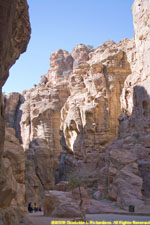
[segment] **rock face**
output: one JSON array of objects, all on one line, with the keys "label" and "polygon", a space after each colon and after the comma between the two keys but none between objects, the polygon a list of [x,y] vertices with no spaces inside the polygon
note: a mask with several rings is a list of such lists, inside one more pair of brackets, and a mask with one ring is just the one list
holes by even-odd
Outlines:
[{"label": "rock face", "polygon": [[[89,60],[73,68],[73,72],[70,76],[70,81],[69,85],[70,91],[70,95],[61,111],[61,127],[62,136],[65,141],[65,145],[63,147],[63,152],[62,156],[65,162],[65,172],[68,173],[75,167],[81,167],[81,170],[84,170],[83,175],[88,174],[89,186],[90,187],[97,185],[98,180],[99,166],[104,166],[104,154],[106,145],[112,141],[118,135],[118,118],[121,112],[120,97],[122,88],[127,75],[131,73],[130,65],[127,59],[126,50],[123,43],[116,44],[112,41],[108,41],[96,49],[89,54]],[[78,51],[82,51],[80,47]],[[76,51],[78,52],[76,47]]]},{"label": "rock face", "polygon": [[[15,62],[19,55],[26,50],[26,47],[30,37],[30,27],[28,15],[28,6],[25,0],[24,1],[16,0],[9,1],[5,2],[1,0],[0,3],[1,14],[0,21],[0,28],[1,32],[0,39],[0,210],[1,224],[7,225],[8,224],[20,224],[21,220],[21,213],[19,219],[19,213],[15,212],[9,208],[11,204],[13,199],[17,199],[16,192],[16,188],[18,188],[16,181],[22,182],[18,175],[18,171],[14,167],[14,161],[18,156],[14,154],[15,149],[11,151],[8,147],[4,153],[4,146],[5,124],[4,111],[3,102],[4,102],[2,94],[2,87],[5,82],[7,78],[9,73],[9,69]],[[13,159],[9,160],[8,152],[12,154],[12,158]],[[13,140],[13,145],[15,145],[15,140]],[[14,219],[11,218],[14,214]],[[8,156],[7,158],[5,154]],[[1,209],[5,208],[5,210]]]},{"label": "rock face", "polygon": [[[121,112],[120,101],[121,90],[125,79],[131,71],[126,54],[126,50],[123,44],[119,43],[118,45],[111,41],[108,41],[91,53],[85,45],[81,45],[76,46],[71,54],[60,49],[51,55],[51,68],[46,75],[42,76],[41,81],[34,89],[24,91],[20,97],[15,93],[6,98],[6,107],[8,123],[16,129],[16,133],[26,152],[26,201],[41,202],[45,190],[49,190],[54,188],[55,183],[65,178],[66,173],[70,172],[80,160],[83,170],[88,170],[87,183],[90,176],[92,176],[89,182],[89,186],[97,184],[98,180],[97,158],[102,158],[101,163],[103,160],[103,150],[105,145],[109,143],[117,136],[118,128],[118,121],[117,119]],[[14,99],[13,106],[9,106],[9,99]],[[58,166],[59,158],[60,156],[60,162]]]},{"label": "rock face", "polygon": [[[112,41],[108,41],[96,49],[91,51],[85,45],[81,44],[76,46],[71,55],[67,51],[59,50],[51,55],[51,67],[47,74],[42,76],[40,84],[30,90],[24,92],[21,94],[13,93],[5,97],[7,125],[15,129],[16,133],[26,152],[26,201],[41,202],[45,190],[53,189],[55,184],[55,177],[57,182],[65,178],[66,174],[72,170],[80,161],[81,170],[88,171],[86,180],[90,187],[97,185],[98,179],[99,164],[103,165],[104,147],[116,137],[118,132],[118,118],[121,112],[120,99],[121,92],[125,78],[131,72],[129,63],[127,58],[125,44],[130,41],[126,39],[123,43],[116,44]],[[58,164],[60,153],[61,155],[60,163]]]},{"label": "rock face", "polygon": [[22,116],[20,124],[21,128],[21,133],[23,145],[26,152],[26,167],[27,199],[41,202],[42,197],[40,193],[45,190],[53,189],[55,184],[55,172],[61,150],[59,130],[60,130],[60,111],[69,94],[66,83],[62,82],[58,82],[56,86],[52,88],[46,87],[37,86],[36,88],[26,92],[23,96],[24,96],[25,100],[23,104],[22,103],[20,109],[22,112]]},{"label": "rock face", "polygon": [[50,191],[45,194],[44,203],[44,215],[48,216],[64,218],[73,218],[80,217],[81,219],[81,214],[80,210],[79,205],[72,197],[71,193],[67,192],[55,191]]},{"label": "rock face", "polygon": [[[59,50],[51,55],[50,69],[47,74],[42,76],[40,84],[29,90],[25,91],[20,95],[15,93],[5,97],[7,125],[15,129],[16,134],[26,153],[26,202],[31,201],[40,203],[44,195],[44,192],[54,188],[56,183],[67,180],[67,174],[75,170],[79,170],[83,183],[89,194],[94,196],[97,200],[106,199],[116,202],[119,207],[127,209],[130,204],[134,204],[137,211],[145,207],[145,203],[150,196],[149,186],[150,187],[149,175],[150,169],[150,140],[149,142],[150,122],[149,118],[150,112],[150,91],[149,84],[150,74],[149,51],[150,31],[150,3],[146,0],[135,0],[133,7],[133,11],[135,31],[135,36],[132,40],[124,39],[117,44],[112,41],[107,41],[96,49],[92,49],[82,44],[77,45],[71,53],[64,50]],[[100,205],[92,201],[87,208],[87,212],[92,212],[90,204],[95,207],[95,213]],[[54,209],[50,209],[52,214]]]},{"label": "rock face", "polygon": [[116,201],[120,207],[125,208],[132,204],[136,205],[136,210],[143,210],[150,195],[149,189],[150,185],[149,179],[150,163],[149,155],[150,151],[149,139],[150,123],[149,117],[150,113],[150,90],[149,86],[150,78],[150,66],[149,57],[150,53],[148,44],[150,39],[150,10],[149,12],[150,2],[142,0],[141,1],[135,0],[133,7],[133,11],[135,32],[135,48],[136,50],[135,63],[132,69],[132,74],[127,77],[125,81],[123,91],[122,90],[121,103],[122,113],[119,118],[119,139],[115,140],[108,148],[106,157],[107,161],[104,168],[102,168],[100,175],[100,183],[103,187],[105,186],[108,197]]},{"label": "rock face", "polygon": [[[72,55],[74,58],[73,71],[70,77],[70,81],[69,85],[70,91],[70,95],[61,111],[61,125],[63,153],[61,158],[63,163],[59,168],[64,178],[66,173],[74,167],[80,169],[84,175],[87,187],[93,188],[95,183],[98,190],[100,199],[107,198],[117,202],[118,206],[127,210],[130,204],[135,204],[137,212],[146,208],[147,200],[150,196],[149,187],[150,187],[149,178],[150,163],[149,154],[149,139],[150,123],[149,119],[150,111],[150,102],[149,98],[150,94],[149,84],[150,72],[149,53],[150,27],[150,20],[149,1],[140,0],[142,1],[135,0],[133,7],[133,11],[135,31],[135,38],[132,40],[123,40],[117,45],[110,40],[90,53],[86,56],[87,52],[80,46],[75,48],[77,53]],[[111,143],[114,138],[118,136],[118,124],[117,119],[119,116],[119,138]],[[121,94],[121,105],[119,100]],[[97,183],[95,177],[99,178]],[[92,176],[93,172],[97,172]]]},{"label": "rock face", "polygon": [[[20,144],[18,139],[15,136],[15,132],[13,128],[6,128],[5,140],[4,147],[4,153],[3,155],[4,165],[6,169],[7,183],[7,187],[5,184],[5,189],[12,187],[12,192],[14,196],[14,197],[12,200],[11,205],[23,207],[25,206],[25,181],[24,177],[25,171],[25,156],[24,151]],[[4,198],[6,198],[5,195]],[[10,176],[11,173],[11,178]],[[7,202],[6,200],[5,203]]]},{"label": "rock face", "polygon": [[73,190],[73,192],[49,191],[45,193],[44,200],[44,215],[49,216],[61,218],[75,218],[77,217],[82,219],[85,213],[90,214],[106,213],[110,212],[115,213],[123,213],[124,211],[116,208],[114,204],[111,204],[107,202],[102,202],[92,199],[88,199],[87,194],[84,188],[81,189],[82,197],[82,202],[83,202],[80,210],[80,206],[81,200],[79,196],[74,194],[80,194],[76,192],[78,191],[77,190]]},{"label": "rock face", "polygon": [[90,50],[89,51],[88,47],[82,44],[80,44],[78,45],[74,48],[72,52],[72,56],[74,60],[73,63],[73,67],[75,67],[86,62],[87,60],[88,62]]}]

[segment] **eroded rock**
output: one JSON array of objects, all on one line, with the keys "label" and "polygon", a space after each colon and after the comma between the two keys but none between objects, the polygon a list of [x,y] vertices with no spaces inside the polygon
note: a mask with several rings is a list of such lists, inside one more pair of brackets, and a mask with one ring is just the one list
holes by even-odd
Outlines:
[{"label": "eroded rock", "polygon": [[[12,150],[8,147],[4,153],[4,149],[5,124],[4,107],[4,102],[2,94],[2,87],[6,80],[9,74],[9,69],[15,62],[19,55],[25,51],[30,37],[30,26],[28,12],[28,6],[26,0],[22,1],[18,0],[14,0],[10,1],[0,1],[1,14],[0,21],[0,28],[1,32],[0,39],[0,194],[1,198],[0,203],[0,218],[1,216],[0,222],[2,225],[13,224],[20,224],[23,216],[19,209],[14,210],[10,208],[13,199],[18,198],[16,191],[18,188],[16,181],[19,181],[18,171],[14,167],[14,160],[19,156],[14,153],[15,149]],[[10,161],[9,159],[10,154],[7,155],[8,152],[11,152],[13,157]],[[13,143],[15,146],[15,137],[13,137]],[[18,202],[19,205],[21,198]],[[7,156],[6,158],[5,152]],[[1,209],[5,208],[5,210]]]}]

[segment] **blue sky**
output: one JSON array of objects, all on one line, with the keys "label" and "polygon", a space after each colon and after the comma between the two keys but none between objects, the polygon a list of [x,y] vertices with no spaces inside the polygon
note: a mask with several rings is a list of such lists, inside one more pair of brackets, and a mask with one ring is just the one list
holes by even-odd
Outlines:
[{"label": "blue sky", "polygon": [[81,43],[97,47],[107,40],[113,40],[117,42],[124,38],[132,38],[134,34],[133,27],[133,21],[131,9],[134,0],[43,0],[28,0],[31,26],[32,30],[31,37],[26,53],[22,54],[10,71],[10,75],[3,89],[4,93],[15,92],[21,92],[26,89],[32,88],[34,84],[39,83],[41,75],[45,74],[49,68],[49,63],[50,54],[59,49],[64,49],[70,52],[77,44]]}]

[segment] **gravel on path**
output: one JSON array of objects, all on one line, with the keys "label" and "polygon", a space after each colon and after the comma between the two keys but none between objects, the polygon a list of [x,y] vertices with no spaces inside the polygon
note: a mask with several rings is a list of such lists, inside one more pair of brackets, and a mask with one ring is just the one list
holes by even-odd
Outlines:
[{"label": "gravel on path", "polygon": [[39,212],[37,213],[33,213],[28,215],[29,220],[34,224],[32,225],[42,225],[61,224],[69,225],[74,224],[97,224],[114,225],[118,224],[119,225],[128,225],[128,224],[132,225],[148,224],[150,225],[150,216],[144,216],[128,215],[110,214],[87,214],[87,222],[83,222],[80,220],[79,219],[76,223],[73,219],[57,218],[47,217],[42,214],[44,213],[39,213]]}]

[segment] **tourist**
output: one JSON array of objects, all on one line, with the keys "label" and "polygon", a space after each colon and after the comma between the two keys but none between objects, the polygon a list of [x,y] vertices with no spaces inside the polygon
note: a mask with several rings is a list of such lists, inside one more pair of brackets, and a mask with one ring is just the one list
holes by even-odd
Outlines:
[{"label": "tourist", "polygon": [[28,212],[30,213],[34,212],[33,211],[32,203],[29,203],[28,206]]}]

